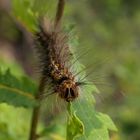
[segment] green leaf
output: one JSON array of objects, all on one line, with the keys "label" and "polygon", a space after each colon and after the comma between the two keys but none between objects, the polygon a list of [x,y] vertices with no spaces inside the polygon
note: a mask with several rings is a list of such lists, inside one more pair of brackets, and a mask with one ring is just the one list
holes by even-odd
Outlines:
[{"label": "green leaf", "polygon": [[96,115],[99,120],[103,123],[106,128],[110,130],[117,131],[117,129],[110,117],[108,115],[98,112],[97,115]]},{"label": "green leaf", "polygon": [[92,139],[99,140],[109,140],[110,138],[109,139],[109,134],[108,130],[118,131],[117,130],[117,128],[116,127],[108,115],[102,113],[96,112],[95,113],[96,120],[95,125],[99,125],[99,127],[93,128],[90,134],[87,139],[90,140],[94,140]]},{"label": "green leaf", "polygon": [[[84,79],[83,83],[87,83],[85,84],[83,84],[80,88],[80,94],[77,100],[73,102],[73,105],[74,109],[82,122],[84,124],[85,130],[85,134],[80,137],[76,139],[81,140],[109,140],[109,134],[108,129],[116,131],[117,130],[114,124],[110,118],[109,117],[109,116],[95,111],[94,104],[95,104],[95,100],[93,94],[94,93],[99,93],[99,91],[94,84],[86,79],[86,74],[85,67],[78,61],[76,56],[72,56],[75,58],[72,60],[72,64],[74,64],[72,71],[75,73],[78,73],[78,78],[76,78],[80,81],[83,81],[80,79]],[[72,39],[69,43],[72,45],[70,46],[77,46],[78,44],[77,40],[78,39],[74,38],[74,41],[72,37]],[[70,48],[72,52],[75,52],[74,47],[72,47]]]},{"label": "green leaf", "polygon": [[84,126],[81,120],[79,119],[74,111],[72,111],[72,107],[71,103],[68,103],[68,110],[67,108],[68,112],[68,116],[67,127],[67,140],[76,140],[74,139],[84,134]]},{"label": "green leaf", "polygon": [[81,140],[86,140],[84,139],[91,140],[109,140],[109,131],[107,130],[112,130],[116,131],[117,130],[114,124],[111,119],[110,119],[108,115],[103,114],[96,111],[94,107],[94,98],[92,94],[92,93],[94,90],[95,89],[91,87],[93,86],[84,86],[81,90],[81,92],[79,96],[79,99],[73,103],[73,105],[74,109],[79,117],[83,123],[85,128],[85,132],[83,136],[79,138],[76,139]]},{"label": "green leaf", "polygon": [[[108,130],[107,129],[103,127],[103,128],[94,129],[86,139],[89,140],[94,140],[92,139],[97,140],[109,140],[110,139],[108,134]],[[84,139],[83,138],[83,140],[84,140]]]},{"label": "green leaf", "polygon": [[88,81],[85,77],[86,76],[85,67],[77,61],[75,62],[76,57],[73,61],[75,61],[71,64],[75,63],[72,70],[76,73],[80,72],[78,76],[79,81],[83,81],[80,79],[84,79],[84,81],[83,82],[87,84],[83,84],[80,88],[80,93],[78,99],[73,102],[73,107],[77,114],[80,119],[84,125],[85,131],[84,135],[80,136],[82,137],[77,138],[77,140],[109,140],[109,131],[107,130],[112,130],[116,131],[117,130],[114,124],[111,119],[107,115],[97,112],[94,107],[95,103],[95,99],[94,98],[93,93],[99,93],[99,91],[94,84],[94,83]]},{"label": "green leaf", "polygon": [[20,80],[16,78],[16,77],[11,74],[9,70],[8,70],[4,73],[3,74],[0,70],[0,103],[5,102],[12,105],[17,106],[28,107],[32,107],[36,105],[37,103],[34,97],[34,95],[36,92],[36,85],[30,80],[26,77],[22,77]]}]

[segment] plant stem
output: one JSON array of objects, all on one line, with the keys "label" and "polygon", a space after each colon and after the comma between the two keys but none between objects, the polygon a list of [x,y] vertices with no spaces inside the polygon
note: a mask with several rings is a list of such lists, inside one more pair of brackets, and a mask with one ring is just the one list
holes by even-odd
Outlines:
[{"label": "plant stem", "polygon": [[54,27],[56,28],[61,25],[60,24],[64,11],[65,4],[65,0],[59,0],[58,2],[56,14],[55,19],[55,23]]},{"label": "plant stem", "polygon": [[[34,108],[33,111],[31,123],[30,133],[29,140],[37,140],[37,136],[38,137],[36,132],[37,130],[37,128],[39,117],[41,105],[40,104]],[[45,77],[42,77],[40,81],[38,92],[36,96],[36,100],[38,100],[41,95],[43,94],[45,87],[45,80],[46,82]]]}]

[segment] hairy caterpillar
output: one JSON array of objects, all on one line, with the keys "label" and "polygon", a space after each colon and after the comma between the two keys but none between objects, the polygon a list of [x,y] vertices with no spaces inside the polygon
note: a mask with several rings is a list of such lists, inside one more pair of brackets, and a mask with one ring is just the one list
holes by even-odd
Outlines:
[{"label": "hairy caterpillar", "polygon": [[[40,49],[39,47],[40,55],[40,59],[42,63],[42,75],[47,78],[45,79],[48,81],[50,81],[53,86],[53,92],[58,93],[59,97],[60,97],[67,101],[67,102],[72,101],[76,98],[78,97],[78,82],[76,82],[75,78],[71,71],[69,70],[68,65],[68,60],[71,55],[68,44],[67,43],[67,36],[63,34],[59,31],[51,30],[46,30],[46,32],[41,24],[40,28],[40,32],[36,34],[38,42],[40,43]],[[46,29],[52,29],[51,25],[49,24],[45,25],[48,26]]]},{"label": "hairy caterpillar", "polygon": [[68,102],[72,101],[78,97],[79,93],[79,87],[82,83],[78,81],[76,77],[77,74],[75,74],[70,70],[71,60],[70,60],[73,56],[73,55],[69,47],[70,47],[68,43],[68,36],[64,33],[61,31],[60,24],[64,8],[64,4],[65,2],[64,0],[60,0],[58,4],[58,7],[54,24],[50,23],[49,20],[48,20],[44,18],[44,21],[39,24],[39,30],[40,31],[35,34],[38,44],[37,49],[39,55],[40,61],[40,67],[42,76],[45,80],[45,82],[51,85],[52,85],[52,93],[56,93],[63,99]]}]

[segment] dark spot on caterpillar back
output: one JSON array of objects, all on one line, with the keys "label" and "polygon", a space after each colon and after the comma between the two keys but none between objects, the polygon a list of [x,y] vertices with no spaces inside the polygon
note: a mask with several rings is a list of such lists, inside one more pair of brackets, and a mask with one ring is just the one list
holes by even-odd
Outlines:
[{"label": "dark spot on caterpillar back", "polygon": [[65,80],[68,80],[68,77],[63,77],[57,82],[60,84]]}]

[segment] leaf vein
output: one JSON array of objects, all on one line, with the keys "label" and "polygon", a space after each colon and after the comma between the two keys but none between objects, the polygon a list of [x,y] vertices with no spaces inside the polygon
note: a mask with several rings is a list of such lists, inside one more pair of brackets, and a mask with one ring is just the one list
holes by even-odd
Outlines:
[{"label": "leaf vein", "polygon": [[0,88],[9,90],[17,93],[18,94],[25,96],[31,99],[35,99],[33,95],[30,94],[32,93],[25,92],[18,89],[17,88],[9,87],[5,85],[0,84]]}]

